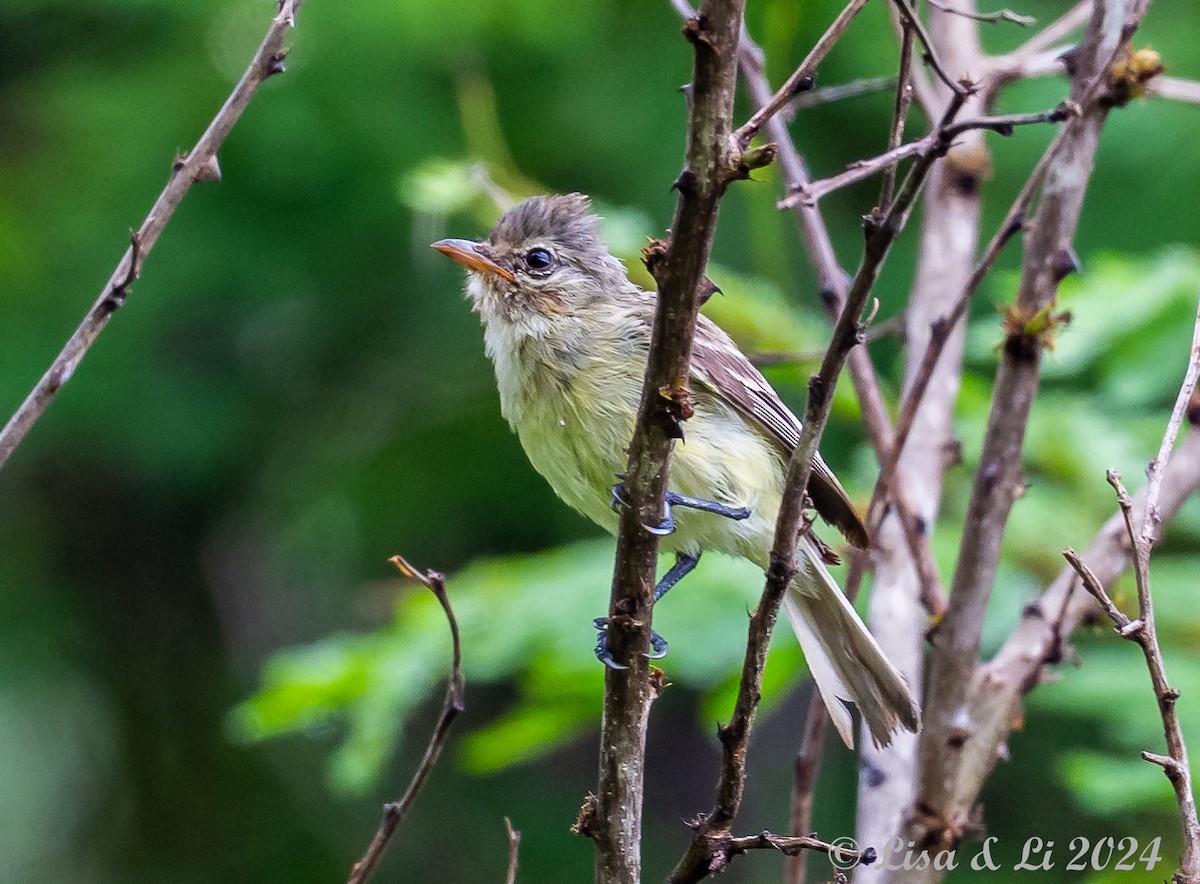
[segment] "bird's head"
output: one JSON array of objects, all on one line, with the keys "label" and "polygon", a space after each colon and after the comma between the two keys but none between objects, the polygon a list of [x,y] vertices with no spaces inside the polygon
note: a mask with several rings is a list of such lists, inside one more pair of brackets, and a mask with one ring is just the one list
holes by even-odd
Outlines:
[{"label": "bird's head", "polygon": [[434,248],[466,267],[470,274],[467,292],[486,323],[495,320],[518,323],[575,315],[579,311],[633,289],[622,264],[611,255],[598,230],[598,218],[592,213],[589,199],[581,194],[527,198],[502,216],[483,242],[447,238],[433,244]]}]

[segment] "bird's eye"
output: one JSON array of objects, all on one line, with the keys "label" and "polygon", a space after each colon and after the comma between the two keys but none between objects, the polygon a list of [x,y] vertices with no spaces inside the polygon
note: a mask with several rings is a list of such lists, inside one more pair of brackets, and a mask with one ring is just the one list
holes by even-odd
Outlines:
[{"label": "bird's eye", "polygon": [[525,263],[530,270],[537,272],[543,272],[549,269],[552,263],[552,257],[549,251],[543,248],[533,248],[525,256]]}]

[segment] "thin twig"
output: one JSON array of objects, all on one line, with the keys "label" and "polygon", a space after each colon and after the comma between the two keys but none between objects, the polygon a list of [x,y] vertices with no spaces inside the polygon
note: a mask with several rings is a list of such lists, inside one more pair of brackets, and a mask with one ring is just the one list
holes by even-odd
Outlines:
[{"label": "thin twig", "polygon": [[508,861],[505,884],[515,884],[518,868],[521,833],[513,828],[511,821],[507,815],[504,820],[509,847]]},{"label": "thin twig", "polygon": [[[1192,788],[1188,753],[1176,707],[1180,694],[1168,682],[1163,655],[1157,636],[1149,574],[1150,539],[1154,529],[1149,515],[1156,504],[1152,490],[1147,486],[1146,515],[1141,532],[1137,529],[1131,499],[1116,472],[1110,470],[1106,476],[1116,492],[1132,547],[1138,596],[1138,619],[1132,620],[1117,608],[1100,582],[1072,549],[1064,550],[1064,556],[1079,574],[1085,588],[1096,599],[1115,625],[1118,635],[1138,644],[1143,651],[1162,720],[1169,756],[1142,751],[1143,759],[1162,767],[1175,792],[1183,830],[1184,842],[1179,868],[1173,877],[1174,884],[1197,884],[1200,880],[1200,820]],[[1166,448],[1177,430],[1169,425],[1163,441]],[[1152,530],[1150,535],[1144,534],[1148,526]]]},{"label": "thin twig", "polygon": [[1070,118],[1075,111],[1069,102],[1064,102],[1051,109],[1038,113],[1014,114],[977,118],[938,128],[918,139],[871,158],[858,161],[850,165],[844,173],[816,181],[780,200],[776,205],[780,208],[787,208],[799,203],[815,203],[830,193],[881,172],[910,157],[921,157],[931,153],[944,154],[951,146],[958,135],[971,130],[992,130],[1004,136],[1012,135],[1016,126],[1061,122]]},{"label": "thin twig", "polygon": [[[867,526],[873,540],[872,555],[851,558],[851,574],[861,574],[868,562],[873,573],[867,620],[881,648],[920,698],[924,684],[925,634],[945,611],[946,595],[941,583],[926,577],[926,567],[936,576],[937,563],[927,566],[902,547],[913,548],[909,536],[917,532],[926,550],[936,529],[944,474],[955,463],[954,410],[961,379],[963,331],[955,330],[932,383],[934,392],[920,416],[918,438],[904,451],[896,481],[889,493],[888,517]],[[972,265],[978,245],[982,195],[989,166],[989,150],[982,130],[961,135],[944,161],[935,167],[924,198],[917,261],[907,305],[902,392],[910,389],[916,364],[927,343],[929,322],[954,302]],[[914,792],[919,736],[900,732],[891,746],[879,749],[864,737],[859,762],[856,838],[860,844],[886,845],[898,835]],[[986,58],[980,45],[980,25],[966,17],[933,12],[929,15],[929,32],[948,70],[976,78],[986,70]],[[914,92],[933,120],[950,96],[919,67],[914,70]],[[855,872],[855,884],[882,884],[892,875],[882,863]],[[983,115],[989,109],[978,92],[967,101],[962,117]],[[894,505],[898,492],[909,499],[915,525]],[[974,0],[954,0],[957,8],[974,10]],[[903,21],[892,8],[893,28],[902,28]],[[847,592],[861,584],[847,577]],[[894,439],[891,452],[899,450]]]},{"label": "thin twig", "polygon": [[461,669],[461,646],[458,625],[445,588],[444,575],[432,570],[423,572],[414,567],[401,556],[397,555],[390,560],[405,576],[418,580],[434,593],[446,616],[449,625],[452,643],[452,666],[442,709],[423,756],[405,791],[399,800],[384,805],[381,822],[363,857],[355,863],[348,879],[348,884],[364,884],[371,877],[392,837],[403,822],[409,809],[441,754],[451,724],[464,708],[463,693],[464,687]]},{"label": "thin twig", "polygon": [[798,94],[813,87],[817,68],[847,29],[852,21],[869,0],[850,0],[798,67],[768,102],[759,107],[745,124],[734,133],[743,150],[769,119]]},{"label": "thin twig", "polygon": [[1092,12],[1092,0],[1082,0],[1057,19],[1051,22],[1022,45],[1011,52],[992,59],[987,80],[987,91],[991,100],[1002,86],[1017,79],[1055,69],[1054,61],[1062,50],[1050,51],[1087,22]]},{"label": "thin twig", "polygon": [[925,0],[929,5],[943,12],[965,17],[978,22],[994,24],[1005,21],[1024,27],[1033,26],[1038,21],[1035,17],[1018,14],[1008,9],[1003,9],[989,13],[981,13],[957,8],[940,0]]},{"label": "thin twig", "polygon": [[905,24],[912,29],[925,51],[924,60],[948,89],[954,94],[964,98],[975,91],[975,87],[966,81],[952,77],[945,71],[933,42],[919,16],[906,0],[892,0]]},{"label": "thin twig", "polygon": [[1022,45],[1005,57],[1007,58],[1035,55],[1062,41],[1088,22],[1093,10],[1092,0],[1082,0],[1057,19],[1051,22]]},{"label": "thin twig", "polygon": [[[887,147],[889,151],[898,148],[903,142],[903,134],[913,95],[912,78],[912,64],[914,35],[911,27],[905,23],[902,27],[899,67],[893,115]],[[890,205],[894,197],[898,164],[892,164],[885,169],[878,206],[882,209]]]},{"label": "thin twig", "polygon": [[842,870],[873,863],[877,857],[876,851],[869,847],[861,851],[842,844],[825,842],[813,836],[780,836],[766,830],[756,835],[719,838],[717,850],[721,855],[722,868],[735,856],[754,850],[774,850],[793,858],[798,858],[806,851],[826,854],[834,860],[836,869]]},{"label": "thin twig", "polygon": [[131,235],[131,243],[102,289],[100,295],[44,374],[0,432],[0,469],[3,466],[64,385],[74,374],[82,360],[114,313],[125,301],[131,284],[140,274],[144,261],[156,243],[163,229],[194,182],[214,179],[219,174],[215,155],[262,82],[271,76],[284,71],[284,38],[294,26],[295,14],[304,0],[285,0],[246,70],[232,92],[191,151],[174,162],[169,179],[139,229]]},{"label": "thin twig", "polygon": [[1200,305],[1198,305],[1196,322],[1194,329],[1188,367],[1157,454],[1147,469],[1146,511],[1140,534],[1143,541],[1148,549],[1158,529],[1160,518],[1158,511],[1158,502],[1165,465],[1174,446],[1200,372]]},{"label": "thin twig", "polygon": [[[824,355],[824,349],[807,351],[791,352],[767,351],[748,354],[748,358],[757,366],[794,365],[808,363],[819,363]],[[901,338],[904,332],[904,313],[892,316],[881,322],[874,322],[867,326],[864,332],[864,344],[870,344],[885,338]]]},{"label": "thin twig", "polygon": [[[902,230],[937,156],[932,153],[918,158],[909,171],[892,206],[882,215],[869,217],[863,260],[847,293],[846,300],[818,375],[810,379],[802,433],[790,460],[763,594],[751,618],[747,645],[736,703],[730,723],[720,729],[723,759],[714,809],[698,822],[693,842],[668,879],[673,884],[696,882],[721,870],[720,856],[714,852],[714,840],[726,836],[739,808],[744,788],[746,749],[759,699],[767,648],[784,593],[795,572],[796,541],[804,523],[805,490],[817,448],[831,410],[834,389],[848,354],[858,342],[862,314],[875,281],[895,239]],[[967,97],[958,94],[949,106],[939,128],[949,125]]]},{"label": "thin twig", "polygon": [[[814,683],[810,687],[808,707],[804,721],[804,732],[794,763],[793,785],[789,818],[789,832],[795,835],[814,831],[813,812],[814,795],[824,749],[829,719],[822,698]],[[789,858],[786,870],[785,881],[789,884],[804,884],[806,877],[806,864],[802,856],[797,855]]]},{"label": "thin twig", "polygon": [[627,503],[621,514],[606,636],[613,658],[629,668],[606,668],[598,785],[591,825],[579,827],[593,838],[596,850],[595,877],[597,884],[638,884],[641,879],[640,842],[646,731],[655,685],[647,658],[659,538],[641,526],[661,521],[672,443],[683,435],[681,423],[691,411],[687,386],[696,318],[720,200],[730,182],[738,177],[742,159],[731,136],[739,38],[745,0],[708,0],[697,16],[686,20],[684,35],[695,49],[685,166],[675,184],[680,194],[668,242],[652,264],[659,292],[645,377],[624,483]]},{"label": "thin twig", "polygon": [[1066,129],[1062,129],[1056,136],[1030,174],[973,270],[967,283],[951,311],[930,324],[929,341],[902,405],[897,421],[894,446],[888,458],[882,465],[868,510],[868,529],[878,524],[894,480],[897,467],[936,367],[953,330],[963,319],[973,296],[1003,249],[1023,228],[1029,209],[1050,165],[1058,156],[1066,141]]}]

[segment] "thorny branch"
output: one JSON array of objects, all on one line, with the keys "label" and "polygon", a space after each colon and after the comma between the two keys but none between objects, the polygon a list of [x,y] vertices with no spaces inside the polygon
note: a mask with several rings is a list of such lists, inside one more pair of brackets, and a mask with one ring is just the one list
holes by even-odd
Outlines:
[{"label": "thorny branch", "polygon": [[460,636],[457,622],[445,588],[444,575],[432,570],[423,572],[415,568],[398,554],[390,560],[406,576],[417,580],[434,593],[446,616],[450,629],[452,644],[452,666],[442,709],[423,756],[405,791],[399,800],[385,804],[380,824],[363,857],[354,864],[347,884],[364,884],[371,877],[392,837],[403,822],[409,809],[441,754],[450,726],[464,707]]},{"label": "thorny branch", "polygon": [[50,366],[0,432],[0,469],[3,466],[75,371],[116,310],[124,304],[132,284],[140,275],[143,263],[187,192],[195,182],[220,179],[217,152],[263,81],[284,70],[284,39],[295,24],[295,14],[305,0],[283,0],[261,44],[232,92],[191,151],[175,161],[168,181],[140,227],[130,237],[131,243],[102,289],[100,295]]},{"label": "thorny branch", "polygon": [[640,839],[646,726],[657,683],[646,658],[658,545],[656,537],[641,526],[660,522],[673,440],[682,436],[681,424],[690,414],[691,406],[686,385],[700,295],[720,200],[730,182],[743,175],[742,158],[731,136],[738,36],[742,26],[744,0],[710,0],[685,24],[684,35],[694,48],[694,62],[685,166],[675,185],[680,193],[668,243],[652,264],[658,295],[649,358],[625,479],[627,505],[621,515],[609,611],[607,639],[614,658],[629,668],[606,670],[597,795],[591,825],[579,828],[594,839],[596,850],[595,879],[598,884],[638,884],[641,879]]}]

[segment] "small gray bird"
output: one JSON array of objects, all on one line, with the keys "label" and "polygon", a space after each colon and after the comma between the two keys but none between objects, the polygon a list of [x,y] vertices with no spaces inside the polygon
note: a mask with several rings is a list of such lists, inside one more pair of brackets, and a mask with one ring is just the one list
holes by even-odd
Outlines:
[{"label": "small gray bird", "polygon": [[[565,502],[613,534],[618,528],[613,479],[624,471],[645,372],[657,297],[631,283],[622,264],[608,252],[586,196],[571,195],[529,198],[504,214],[484,242],[444,239],[433,246],[469,269],[467,292],[482,320],[487,354],[494,363],[503,414],[518,435],[530,462]],[[677,562],[656,588],[656,599],[694,566],[705,549],[743,557],[766,569],[789,458],[799,438],[801,424],[726,333],[703,316],[698,319],[689,384],[695,410],[673,455],[667,504],[675,506],[663,527],[662,549],[676,552]],[[802,536],[797,551],[798,569],[783,603],[835,726],[847,745],[853,745],[851,716],[844,701],[856,703],[876,742],[887,745],[898,728],[917,731],[920,716],[902,676],[890,664],[822,562],[821,552],[810,537]],[[836,477],[818,455],[807,490],[816,510],[858,547],[867,546],[867,532]],[[598,657],[607,657],[602,634]]]}]

